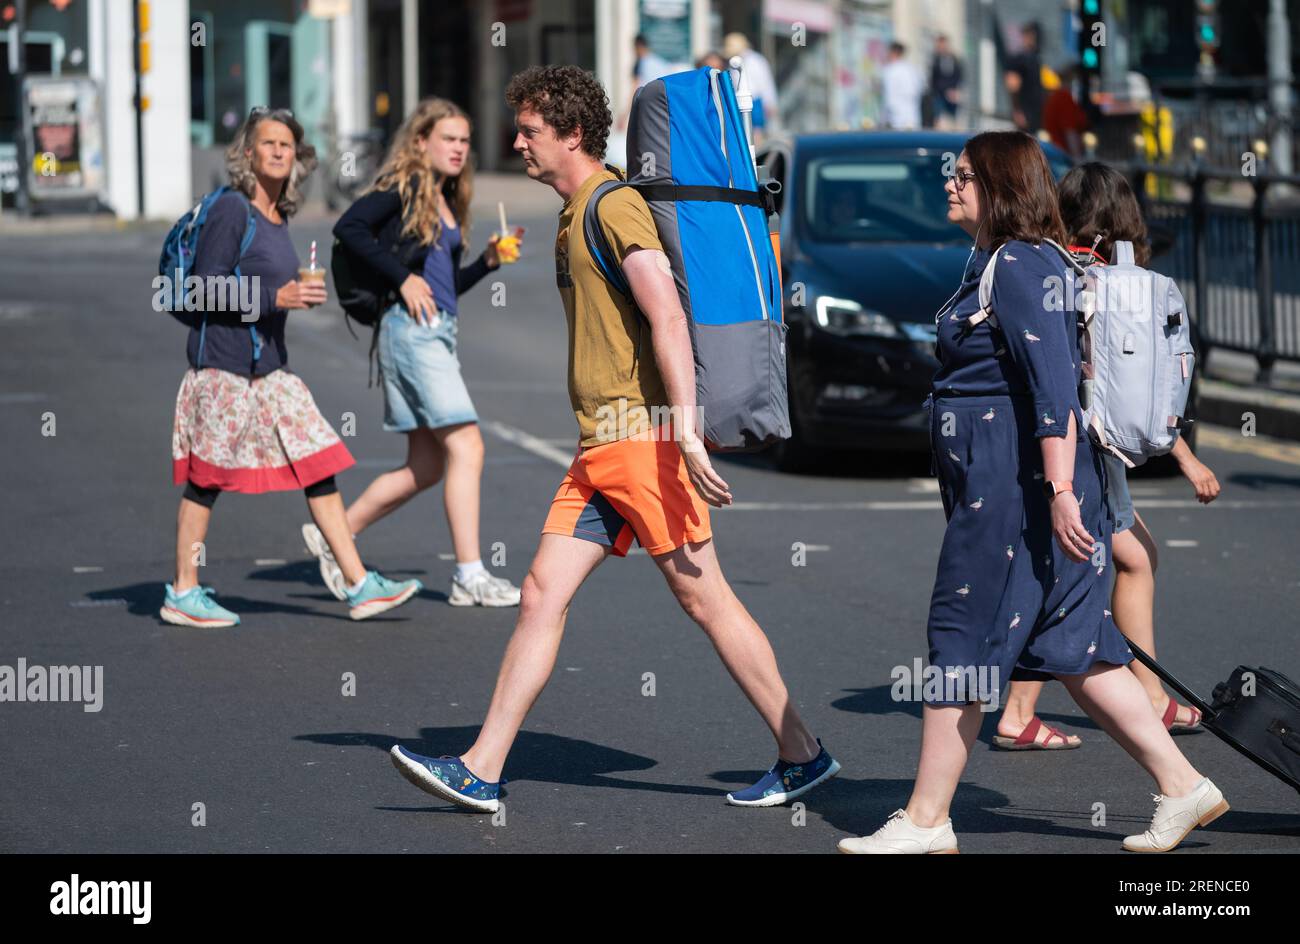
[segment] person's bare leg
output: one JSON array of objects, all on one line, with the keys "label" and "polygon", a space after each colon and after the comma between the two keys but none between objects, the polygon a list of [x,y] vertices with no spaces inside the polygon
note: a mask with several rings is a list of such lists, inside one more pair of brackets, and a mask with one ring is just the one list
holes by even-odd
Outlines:
[{"label": "person's bare leg", "polygon": [[484,445],[478,425],[474,422],[442,428],[434,431],[446,452],[446,481],[444,487],[444,503],[457,563],[470,563],[480,559],[479,519],[480,515],[480,486],[484,462]]},{"label": "person's bare leg", "polygon": [[506,648],[487,716],[474,744],[460,759],[479,778],[490,783],[499,780],[507,755],[529,710],[549,679],[556,660],[570,601],[585,579],[611,553],[607,546],[563,535],[544,534],[522,587],[520,607],[515,630]]},{"label": "person's bare leg", "polygon": [[923,723],[921,747],[916,780],[906,808],[907,815],[916,826],[927,829],[938,826],[949,818],[951,802],[983,720],[983,714],[978,703],[963,706],[937,705],[923,705]]},{"label": "person's bare leg", "polygon": [[[1154,658],[1156,654],[1154,623],[1155,577],[1158,563],[1156,542],[1139,515],[1133,527],[1112,536],[1112,554],[1116,571],[1111,607],[1115,624],[1125,636]],[[1158,676],[1135,659],[1128,667],[1142,684],[1158,716],[1162,717],[1169,699]],[[1185,708],[1177,721],[1190,722],[1195,715]]]},{"label": "person's bare leg", "polygon": [[330,494],[307,498],[311,516],[327,542],[345,578],[350,586],[357,584],[366,574],[358,553],[347,520],[341,496],[337,491]]},{"label": "person's bare leg", "polygon": [[820,750],[814,737],[800,717],[789,696],[767,637],[732,591],[721,571],[712,540],[688,544],[671,552],[654,557],[676,598],[686,612],[708,635],[725,666],[772,732],[777,742],[779,758],[794,763],[803,763],[815,758]]},{"label": "person's bare leg", "polygon": [[435,484],[441,479],[445,466],[443,449],[432,429],[420,428],[407,433],[407,458],[404,466],[379,475],[347,509],[346,516],[351,535],[359,535],[367,527],[400,507],[417,494]]},{"label": "person's bare leg", "polygon": [[198,549],[194,546],[205,541],[212,509],[182,496],[177,517],[176,571],[173,589],[178,594],[184,593],[198,584]]},{"label": "person's bare leg", "polygon": [[1099,662],[1084,674],[1059,678],[1082,709],[1095,721],[1153,777],[1161,794],[1177,798],[1187,795],[1202,778],[1177,747],[1158,717],[1151,711],[1149,698],[1134,674],[1123,667]]}]

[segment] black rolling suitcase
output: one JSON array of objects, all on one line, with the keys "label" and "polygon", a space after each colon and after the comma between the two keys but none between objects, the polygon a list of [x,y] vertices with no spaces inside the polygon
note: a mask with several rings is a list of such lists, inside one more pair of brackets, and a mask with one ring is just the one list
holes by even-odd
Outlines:
[{"label": "black rolling suitcase", "polygon": [[[1300,792],[1300,686],[1282,673],[1263,667],[1253,668],[1239,666],[1226,681],[1217,685],[1213,691],[1212,702],[1208,704],[1131,641],[1129,646],[1135,657],[1202,713],[1202,725],[1258,765]],[[1254,694],[1248,693],[1249,683],[1253,680]]]}]

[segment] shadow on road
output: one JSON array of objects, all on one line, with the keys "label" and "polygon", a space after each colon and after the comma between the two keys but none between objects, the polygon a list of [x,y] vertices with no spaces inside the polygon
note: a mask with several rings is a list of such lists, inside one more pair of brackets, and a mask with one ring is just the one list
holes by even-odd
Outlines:
[{"label": "shadow on road", "polygon": [[[695,786],[622,779],[605,775],[610,772],[647,770],[658,764],[651,758],[581,740],[543,733],[521,731],[511,751],[505,774],[507,782],[528,781],[578,786],[603,787],[671,794],[721,797],[725,791]],[[439,756],[450,750],[458,750],[474,741],[480,731],[478,726],[421,728],[420,737],[396,739],[388,733],[344,732],[299,735],[294,739],[324,745],[365,747],[388,752],[396,742],[409,750],[428,756]]]},{"label": "shadow on road", "polygon": [[[846,712],[873,715],[906,714],[919,719],[922,715],[922,704],[912,700],[901,701],[893,698],[893,685],[882,685],[870,688],[845,689],[849,694],[832,702],[832,707]],[[1098,725],[1086,716],[1056,714],[1039,711],[1039,717],[1045,722],[1101,732]],[[981,728],[980,740],[989,744],[996,731],[996,723],[987,721]],[[988,712],[989,717],[996,718],[999,712]]]},{"label": "shadow on road", "polygon": [[1261,473],[1236,473],[1227,478],[1230,483],[1255,490],[1268,490],[1275,487],[1300,488],[1300,477]]},{"label": "shadow on road", "polygon": [[[283,603],[214,592],[216,601],[242,617],[259,614],[276,613],[293,614],[317,618],[351,621],[345,609],[335,609],[341,606],[327,591],[304,598],[329,604],[328,608]],[[158,615],[164,599],[164,591],[161,582],[147,582],[88,592],[84,597],[93,601],[126,600],[128,614],[150,618],[159,625],[166,625]],[[374,617],[369,621],[383,621],[387,617]],[[423,594],[438,599],[441,595],[429,593]]]}]

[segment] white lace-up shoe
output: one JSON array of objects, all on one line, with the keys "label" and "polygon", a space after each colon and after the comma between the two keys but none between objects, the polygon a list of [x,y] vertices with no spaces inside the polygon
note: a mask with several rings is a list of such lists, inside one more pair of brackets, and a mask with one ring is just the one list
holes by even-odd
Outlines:
[{"label": "white lace-up shoe", "polygon": [[905,810],[899,809],[893,813],[885,825],[869,836],[842,839],[838,844],[839,852],[849,854],[957,854],[959,850],[950,819],[938,826],[930,828],[921,828],[912,823]]},{"label": "white lace-up shoe", "polygon": [[519,605],[521,596],[520,589],[505,579],[493,576],[487,570],[480,570],[462,583],[453,574],[448,601],[452,606],[473,606],[506,607]]},{"label": "white lace-up shoe", "polygon": [[1126,837],[1122,845],[1125,850],[1139,852],[1164,852],[1174,849],[1196,826],[1205,826],[1229,810],[1229,805],[1221,792],[1208,778],[1204,778],[1190,793],[1182,797],[1151,795],[1158,805],[1151,825],[1143,834]]}]

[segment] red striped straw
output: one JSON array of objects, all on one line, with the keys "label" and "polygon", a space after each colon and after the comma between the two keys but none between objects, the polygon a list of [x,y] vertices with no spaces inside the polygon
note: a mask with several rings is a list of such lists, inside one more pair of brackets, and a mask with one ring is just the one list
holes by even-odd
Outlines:
[{"label": "red striped straw", "polygon": [[316,269],[316,253],[317,245],[315,240],[312,240],[310,248],[310,260],[309,267],[312,271]]}]

